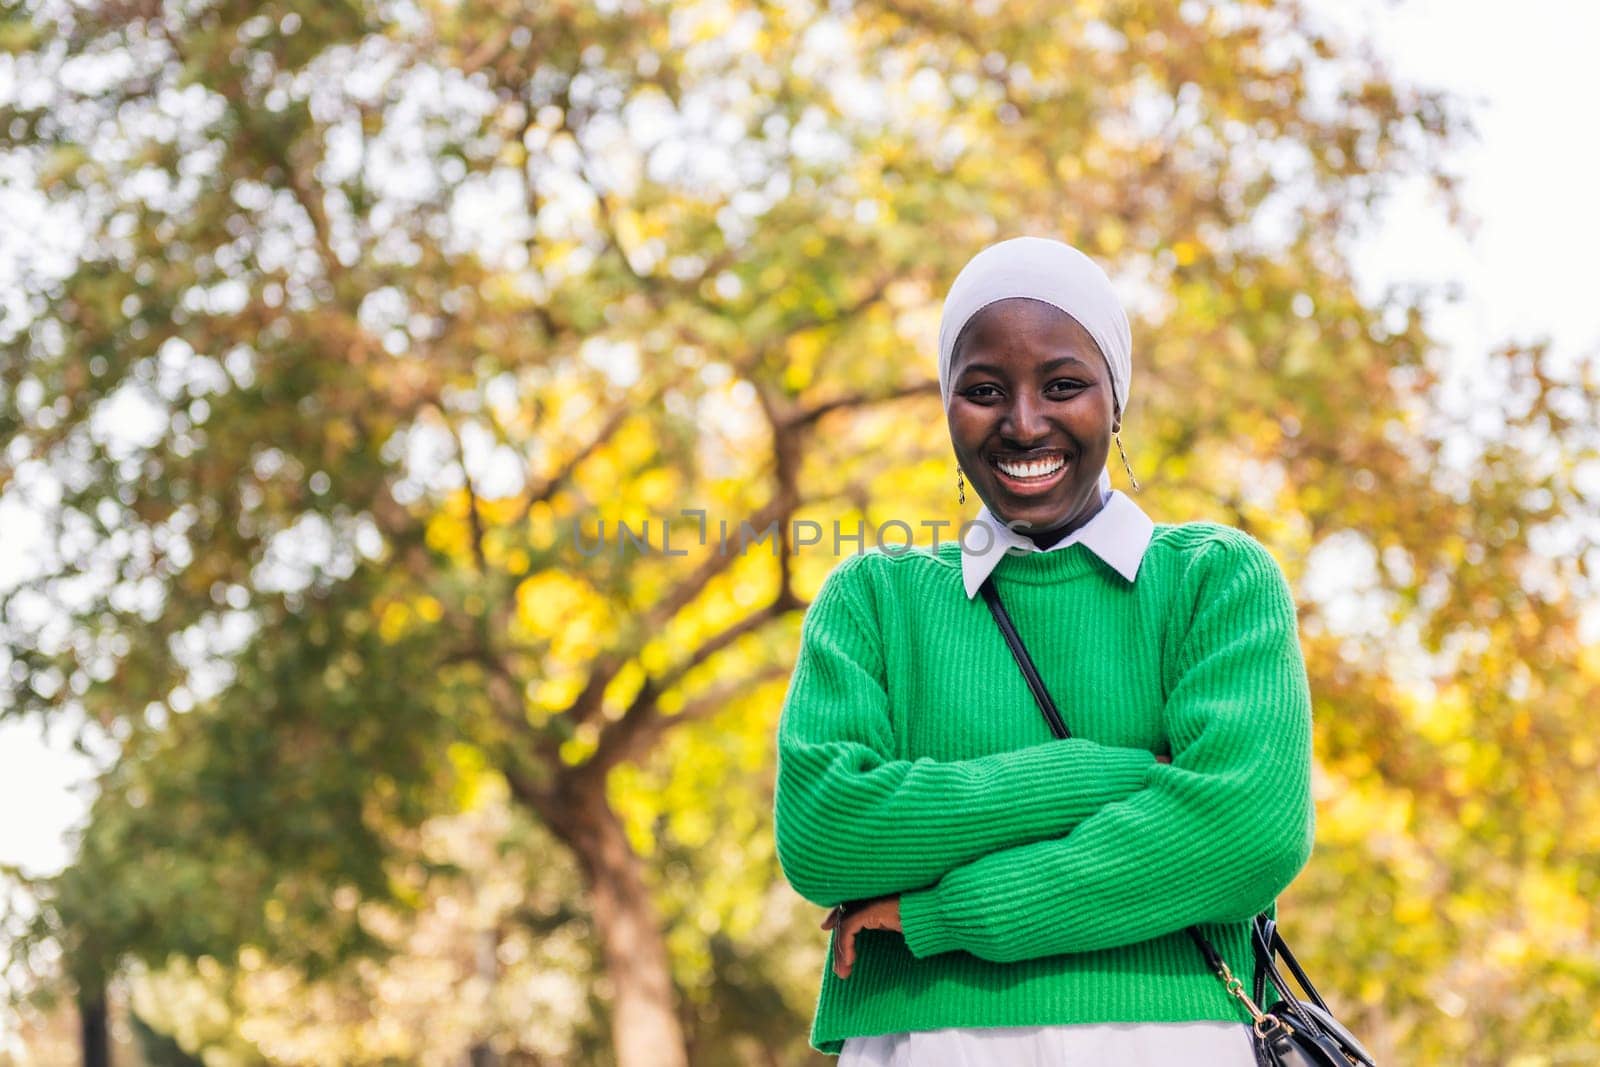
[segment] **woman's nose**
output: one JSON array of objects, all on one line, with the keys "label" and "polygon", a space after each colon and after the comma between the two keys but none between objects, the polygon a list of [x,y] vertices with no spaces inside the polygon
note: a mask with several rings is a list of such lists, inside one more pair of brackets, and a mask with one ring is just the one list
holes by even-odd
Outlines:
[{"label": "woman's nose", "polygon": [[1049,427],[1043,405],[1035,399],[1024,396],[1016,399],[1008,408],[1000,428],[1002,436],[1020,446],[1029,446],[1045,438],[1049,433]]}]

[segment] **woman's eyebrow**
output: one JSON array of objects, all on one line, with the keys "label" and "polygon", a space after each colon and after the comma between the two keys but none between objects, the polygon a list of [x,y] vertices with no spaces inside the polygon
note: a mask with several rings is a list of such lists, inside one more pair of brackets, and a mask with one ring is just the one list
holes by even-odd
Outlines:
[{"label": "woman's eyebrow", "polygon": [[[1057,369],[1067,364],[1075,364],[1086,369],[1091,365],[1074,355],[1065,355],[1040,363],[1036,369],[1047,372]],[[962,375],[970,371],[980,371],[998,375],[1002,373],[1002,368],[995,364],[979,361],[972,361],[964,364],[961,370]]]}]

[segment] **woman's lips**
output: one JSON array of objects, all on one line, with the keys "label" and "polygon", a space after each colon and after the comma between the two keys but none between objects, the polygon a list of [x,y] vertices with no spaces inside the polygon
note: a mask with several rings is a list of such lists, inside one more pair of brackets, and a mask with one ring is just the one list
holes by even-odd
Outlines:
[{"label": "woman's lips", "polygon": [[1022,461],[1007,459],[1006,465],[1015,467],[1021,465],[1037,466],[1043,460],[1052,460],[1059,464],[1054,471],[1044,475],[1020,476],[1009,474],[1000,467],[998,459],[991,457],[990,464],[1001,487],[1016,496],[1036,496],[1050,492],[1064,480],[1071,466],[1064,457],[1058,454],[1052,457],[1040,457]]}]

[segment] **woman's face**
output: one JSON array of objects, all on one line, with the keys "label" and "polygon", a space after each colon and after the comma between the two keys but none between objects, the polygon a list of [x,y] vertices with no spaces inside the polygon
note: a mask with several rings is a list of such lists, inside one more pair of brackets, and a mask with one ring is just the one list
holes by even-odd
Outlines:
[{"label": "woman's face", "polygon": [[1109,369],[1091,335],[1074,318],[1052,305],[1028,298],[1008,298],[986,306],[970,320],[958,340],[953,358],[947,420],[958,461],[981,499],[998,519],[1031,534],[1079,524],[1099,510],[1098,479],[1106,463],[1112,433],[1120,428]]}]

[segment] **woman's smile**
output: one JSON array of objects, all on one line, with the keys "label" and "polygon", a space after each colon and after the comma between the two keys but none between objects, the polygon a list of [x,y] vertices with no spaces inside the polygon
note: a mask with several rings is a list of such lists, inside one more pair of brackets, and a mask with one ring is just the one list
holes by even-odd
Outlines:
[{"label": "woman's smile", "polygon": [[998,473],[997,481],[1000,487],[1014,495],[1031,497],[1045,495],[1056,489],[1067,478],[1070,467],[1064,455],[1060,453],[1048,453],[1024,459],[990,456],[990,462]]}]

